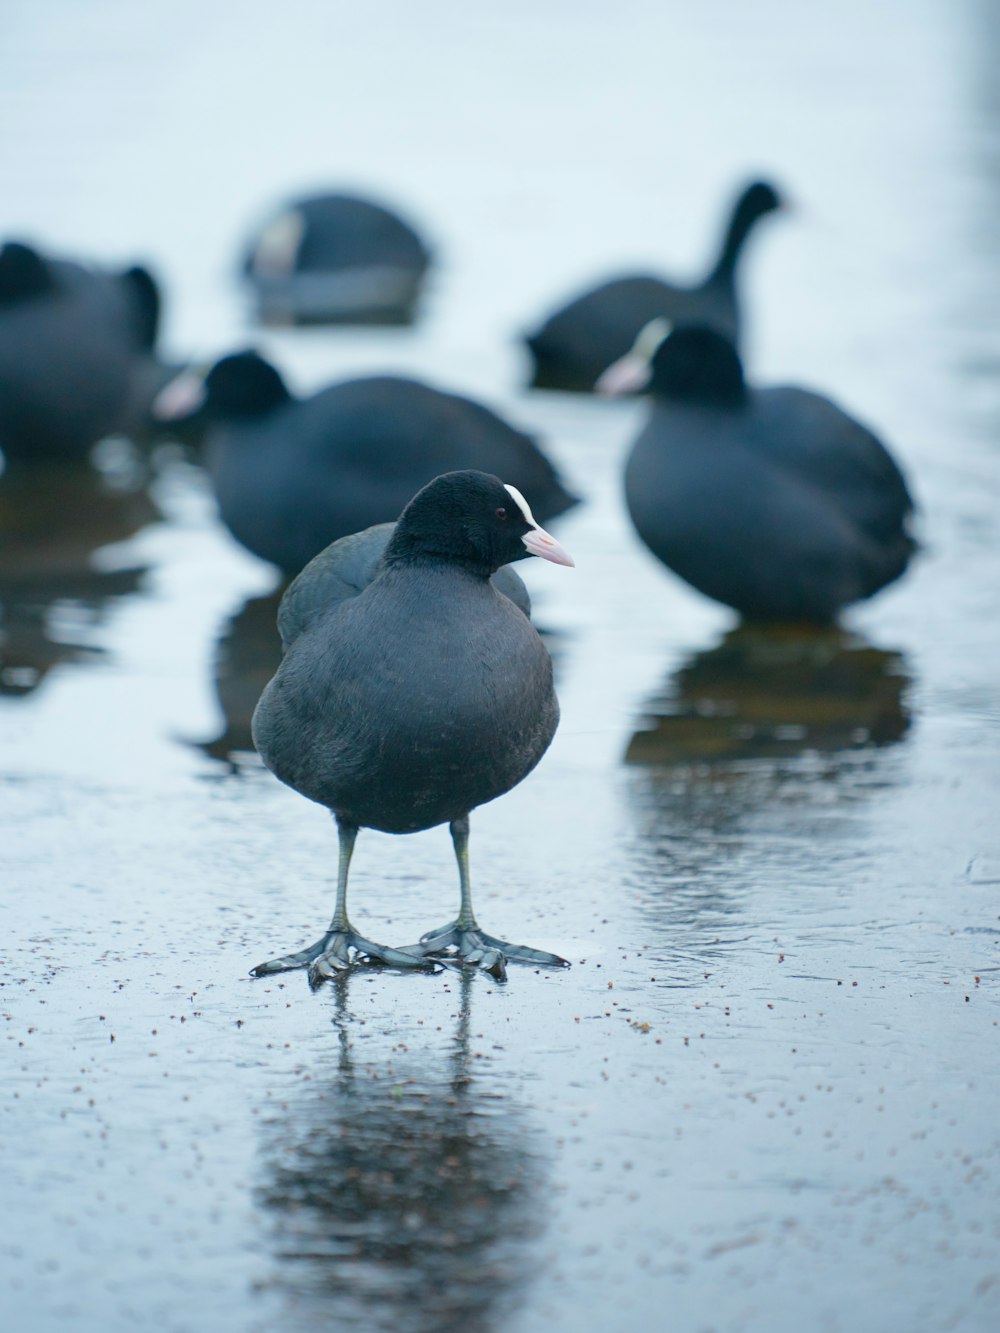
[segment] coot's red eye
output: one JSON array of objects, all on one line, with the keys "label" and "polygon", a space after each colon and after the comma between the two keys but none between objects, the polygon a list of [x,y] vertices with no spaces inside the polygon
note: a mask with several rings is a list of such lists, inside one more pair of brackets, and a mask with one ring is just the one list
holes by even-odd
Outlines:
[{"label": "coot's red eye", "polygon": [[498,507],[495,512],[496,513],[496,517],[502,520],[505,520],[507,516],[507,510],[503,507]]}]

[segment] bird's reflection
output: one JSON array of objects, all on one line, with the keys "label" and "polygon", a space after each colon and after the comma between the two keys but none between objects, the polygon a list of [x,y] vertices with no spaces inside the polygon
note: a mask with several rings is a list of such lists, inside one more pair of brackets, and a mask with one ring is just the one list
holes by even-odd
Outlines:
[{"label": "bird's reflection", "polygon": [[109,601],[137,591],[147,568],[137,563],[119,567],[102,567],[93,558],[98,549],[127,539],[161,516],[144,486],[144,476],[128,468],[102,472],[84,463],[55,466],[11,468],[0,477],[0,695],[21,696],[32,692],[56,664],[91,659],[102,651],[91,635]]},{"label": "bird's reflection", "polygon": [[274,1263],[270,1286],[287,1298],[298,1323],[308,1327],[354,1327],[410,1333],[435,1333],[458,1328],[486,1330],[509,1314],[532,1273],[532,1241],[541,1226],[540,1194],[545,1173],[528,1124],[506,1095],[472,1073],[480,1059],[470,1039],[470,1001],[476,979],[464,972],[455,987],[459,1008],[448,1055],[412,1050],[397,1036],[390,1052],[372,1053],[376,1040],[348,1012],[348,988],[360,979],[346,974],[335,982],[339,1047],[336,1074],[314,1074],[309,1090],[264,1125],[263,1180],[257,1196],[269,1222]]},{"label": "bird's reflection", "polygon": [[710,765],[750,759],[780,759],[810,752],[828,753],[896,743],[905,735],[911,722],[905,698],[909,682],[902,655],[875,647],[843,630],[784,630],[742,625],[728,633],[718,645],[691,658],[647,705],[647,718],[630,740],[625,757],[629,764]]},{"label": "bird's reflection", "polygon": [[763,866],[771,873],[777,863],[796,884],[808,883],[819,862],[829,871],[842,851],[842,830],[856,803],[891,780],[884,749],[903,739],[910,725],[906,664],[899,653],[881,650],[840,629],[799,631],[743,626],[729,632],[717,646],[691,657],[647,704],[645,718],[627,746],[625,783],[635,825],[629,879],[637,894],[640,913],[653,930],[668,932],[673,965],[687,955],[695,971],[726,950],[752,917]]},{"label": "bird's reflection", "polygon": [[199,747],[209,756],[227,764],[235,773],[246,766],[259,766],[251,735],[252,714],[262,691],[276,671],[281,658],[281,643],[276,624],[277,611],[284,590],[284,586],[267,594],[249,598],[224,625],[216,645],[214,657],[214,681],[217,698],[224,720],[222,731],[213,739],[200,743]]}]

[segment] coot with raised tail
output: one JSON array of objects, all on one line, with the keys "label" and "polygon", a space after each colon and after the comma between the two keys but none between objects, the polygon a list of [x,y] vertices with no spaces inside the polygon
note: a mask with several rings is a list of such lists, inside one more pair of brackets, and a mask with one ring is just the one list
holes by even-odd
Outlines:
[{"label": "coot with raised tail", "polygon": [[340,192],[305,197],[289,204],[271,217],[251,242],[243,263],[243,272],[254,293],[259,317],[265,322],[283,324],[352,323],[375,324],[405,324],[413,321],[424,276],[431,260],[431,250],[415,229],[394,210],[368,199]]},{"label": "coot with raised tail", "polygon": [[240,543],[293,576],[332,541],[378,523],[395,520],[418,489],[443,472],[466,467],[504,474],[528,498],[541,522],[547,521],[576,503],[534,441],[480,404],[403,377],[366,377],[333,385],[305,399],[293,398],[276,368],[249,350],[225,357],[195,383],[188,372],[162,392],[159,414],[202,413],[206,417],[203,458],[213,482],[222,519]]},{"label": "coot with raised tail", "polygon": [[534,363],[532,387],[591,392],[603,370],[629,350],[641,329],[654,319],[662,318],[673,324],[698,322],[717,329],[738,344],[742,325],[738,294],[738,264],[745,241],[761,217],[783,206],[775,186],[759,180],[747,186],[735,201],[716,262],[701,283],[682,287],[649,274],[615,278],[583,293],[552,313],[535,333],[525,338]]},{"label": "coot with raised tail", "polygon": [[79,459],[108,434],[134,429],[160,385],[153,356],[161,302],[157,286],[147,269],[137,266],[121,272],[104,272],[71,261],[49,258],[30,245],[10,241],[0,249],[0,449],[9,463]]},{"label": "coot with raised tail", "polygon": [[630,355],[609,370],[602,383],[613,390],[630,391],[647,384],[653,395],[652,411],[630,454],[625,471],[625,494],[630,516],[641,539],[658,559],[699,591],[735,609],[748,620],[831,623],[843,607],[870,597],[903,574],[917,545],[908,530],[914,506],[901,471],[878,437],[824,396],[796,387],[752,388],[745,383],[741,363],[731,343],[711,329],[693,326],[672,331],[642,366]]},{"label": "coot with raised tail", "polygon": [[[468,854],[469,811],[513,788],[535,767],[552,740],[559,717],[548,652],[524,612],[490,582],[501,566],[530,555],[571,566],[571,557],[536,521],[518,489],[482,472],[467,470],[439,476],[417,493],[402,512],[370,583],[354,592],[366,558],[349,539],[324,552],[290,587],[278,618],[285,649],[280,668],[261,696],[253,720],[253,739],[264,762],[281,781],[333,812],[338,826],[340,851],[336,906],[329,928],[315,945],[256,966],[256,977],[305,966],[314,985],[344,969],[357,957],[399,967],[426,967],[436,959],[460,959],[503,978],[507,960],[562,967],[566,960],[482,932],[473,913]],[[362,826],[399,834],[430,828],[448,822],[459,868],[461,901],[457,920],[403,949],[389,949],[356,933],[345,909],[348,870],[357,834]]]}]

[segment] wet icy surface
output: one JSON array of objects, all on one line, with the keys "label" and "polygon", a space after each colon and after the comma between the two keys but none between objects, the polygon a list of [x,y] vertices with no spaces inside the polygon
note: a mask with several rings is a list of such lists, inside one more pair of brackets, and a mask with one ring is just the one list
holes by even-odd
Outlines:
[{"label": "wet icy surface", "polygon": [[[314,995],[300,974],[253,983],[250,965],[315,938],[329,916],[336,837],[326,814],[280,786],[244,749],[247,714],[271,665],[271,574],[219,530],[202,477],[178,456],[165,456],[150,498],[125,471],[76,504],[60,484],[15,503],[2,480],[0,815],[3,875],[0,1301],[9,1327],[36,1330],[450,1329],[872,1330],[992,1330],[1000,1325],[1000,833],[998,827],[1000,532],[997,16],[988,2],[841,5],[837,19],[788,4],[514,6],[480,17],[445,4],[263,7],[14,5],[2,20],[4,229],[85,253],[152,260],[168,287],[171,348],[210,354],[251,339],[229,269],[248,223],[282,193],[325,179],[376,188],[425,224],[443,260],[415,331],[273,333],[260,340],[305,388],[359,368],[407,369],[480,396],[536,430],[587,503],[558,526],[578,569],[526,569],[555,658],[564,721],[550,753],[524,786],[473,816],[472,863],[483,926],[573,959],[568,973],[512,969],[511,980],[360,972]],[[663,571],[638,547],[621,510],[618,475],[643,407],[525,394],[515,334],[583,279],[638,262],[682,274],[703,262],[732,184],[753,170],[773,173],[800,207],[762,230],[748,255],[752,374],[819,386],[878,428],[904,462],[921,505],[926,551],[905,582],[849,616],[844,637],[760,643]],[[400,944],[453,913],[458,888],[446,830],[407,837],[361,834],[352,879],[352,914],[374,937]]]}]

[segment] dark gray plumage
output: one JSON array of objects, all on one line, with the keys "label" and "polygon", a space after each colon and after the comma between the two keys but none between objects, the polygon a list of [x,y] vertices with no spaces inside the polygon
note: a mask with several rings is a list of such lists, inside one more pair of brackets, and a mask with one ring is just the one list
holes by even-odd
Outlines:
[{"label": "dark gray plumage", "polygon": [[[306,571],[287,588],[283,600],[280,591],[249,598],[225,624],[216,643],[213,674],[217,698],[225,720],[222,732],[198,744],[206,754],[227,764],[233,772],[240,770],[245,753],[252,750],[251,717],[262,691],[280,663],[282,648],[298,636],[313,617],[326,611],[338,601],[358,595],[373,578],[395,525],[385,523],[338,540],[312,560]],[[493,584],[530,617],[531,607],[526,587],[511,567],[503,567],[493,577]],[[0,507],[6,489],[0,485]]]},{"label": "dark gray plumage", "polygon": [[[521,497],[496,478],[474,470],[439,476],[414,497],[389,535],[382,529],[338,542],[310,564],[288,590],[278,616],[285,652],[280,668],[260,699],[253,722],[254,741],[265,764],[285,783],[336,814],[341,842],[338,906],[329,931],[315,946],[257,967],[255,975],[309,965],[314,982],[349,963],[351,950],[397,966],[424,966],[425,959],[453,954],[503,975],[505,957],[558,966],[558,957],[495,939],[480,932],[472,912],[467,853],[469,811],[511,789],[536,765],[553,737],[559,717],[548,653],[524,611],[490,581],[502,565],[532,553],[562,564],[572,563],[560,546],[534,522]],[[462,907],[457,921],[405,950],[390,950],[357,936],[346,917],[347,869],[358,827],[405,833],[450,823],[462,882]],[[509,571],[506,585],[520,600],[524,585]],[[369,580],[373,556],[386,536],[385,550]]]},{"label": "dark gray plumage", "polygon": [[736,609],[746,619],[828,622],[845,606],[871,596],[904,573],[916,545],[907,528],[914,506],[899,468],[877,437],[825,397],[796,387],[754,389],[745,385],[739,360],[731,344],[709,329],[678,328],[663,341],[650,363],[653,409],[629,456],[625,472],[626,503],[639,536],[661,561],[702,593]]},{"label": "dark gray plumage", "polygon": [[376,376],[335,384],[306,399],[293,399],[275,368],[251,351],[225,357],[206,376],[204,461],[213,481],[221,516],[235,537],[251,551],[293,576],[333,540],[379,523],[395,520],[414,493],[438,474],[461,468],[485,469],[503,475],[524,494],[543,522],[577,503],[532,439],[474,401],[400,377]]},{"label": "dark gray plumage", "polygon": [[592,391],[600,374],[631,347],[641,329],[651,321],[661,317],[674,324],[697,322],[716,329],[738,344],[742,329],[737,287],[737,266],[745,241],[759,219],[782,205],[776,189],[765,182],[756,182],[746,187],[735,202],[717,260],[702,282],[682,287],[648,274],[615,278],[585,292],[553,312],[526,341],[534,363],[532,386],[584,392]]},{"label": "dark gray plumage", "polygon": [[159,315],[159,297],[155,282],[145,269],[137,267],[118,273],[102,272],[72,262],[47,258],[31,247],[10,242],[0,249],[0,449],[9,461],[39,462],[82,458],[98,440],[112,433],[135,429],[160,383],[153,354]]}]

